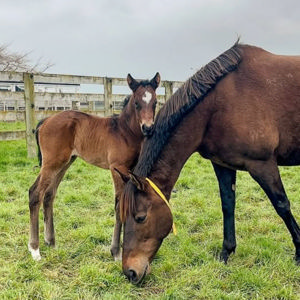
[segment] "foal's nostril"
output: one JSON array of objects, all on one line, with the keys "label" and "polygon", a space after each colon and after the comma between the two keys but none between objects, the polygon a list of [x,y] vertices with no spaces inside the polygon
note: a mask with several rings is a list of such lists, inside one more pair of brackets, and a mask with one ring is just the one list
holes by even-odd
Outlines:
[{"label": "foal's nostril", "polygon": [[136,282],[137,280],[137,274],[134,270],[130,269],[128,272],[128,276],[127,276],[130,281],[132,282]]},{"label": "foal's nostril", "polygon": [[144,123],[141,128],[142,129],[142,133],[146,136],[148,136],[152,134],[153,126],[154,125],[148,126],[147,127]]}]

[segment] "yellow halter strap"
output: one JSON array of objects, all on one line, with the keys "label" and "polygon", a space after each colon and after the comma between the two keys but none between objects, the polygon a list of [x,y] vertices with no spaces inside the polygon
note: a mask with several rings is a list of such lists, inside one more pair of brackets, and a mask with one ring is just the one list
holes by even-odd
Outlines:
[{"label": "yellow halter strap", "polygon": [[[162,192],[155,183],[148,178],[147,177],[145,178],[146,180],[154,190],[161,198],[166,204],[170,210],[171,212],[172,213],[170,205],[166,198]],[[172,227],[174,235],[177,235],[177,230],[175,225],[173,221]]]}]

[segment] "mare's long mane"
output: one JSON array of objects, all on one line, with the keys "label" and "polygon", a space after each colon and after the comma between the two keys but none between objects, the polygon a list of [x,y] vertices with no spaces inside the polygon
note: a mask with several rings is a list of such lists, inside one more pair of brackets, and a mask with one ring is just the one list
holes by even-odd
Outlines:
[{"label": "mare's long mane", "polygon": [[[155,121],[153,135],[145,140],[140,155],[138,162],[134,170],[135,174],[145,177],[149,175],[153,166],[157,160],[175,128],[188,113],[195,108],[216,85],[219,81],[229,73],[235,70],[241,61],[241,48],[238,40],[232,47],[203,67],[185,82],[168,100],[158,113]],[[136,190],[135,186],[129,183],[125,187],[123,195],[120,200],[120,217],[123,222],[127,215],[135,211],[135,205],[134,194]]]},{"label": "mare's long mane", "polygon": [[141,152],[138,163],[134,170],[135,174],[146,177],[151,172],[151,168],[158,158],[164,146],[168,141],[174,129],[186,114],[188,114],[197,104],[201,102],[210,91],[215,87],[219,80],[229,73],[236,69],[241,60],[241,51],[237,41],[231,48],[203,67],[184,83],[168,100],[158,113],[155,121],[153,134],[150,138],[146,139]]}]

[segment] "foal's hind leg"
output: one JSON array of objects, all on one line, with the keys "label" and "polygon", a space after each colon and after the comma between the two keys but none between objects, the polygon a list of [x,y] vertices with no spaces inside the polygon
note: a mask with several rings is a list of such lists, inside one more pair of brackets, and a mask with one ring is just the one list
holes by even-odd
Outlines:
[{"label": "foal's hind leg", "polygon": [[29,191],[30,224],[30,238],[28,246],[34,260],[40,260],[41,258],[39,250],[39,212],[40,206],[42,202],[44,207],[45,239],[46,244],[53,246],[55,246],[55,241],[53,221],[53,202],[56,192],[58,186],[65,172],[72,162],[71,160],[69,163],[60,165],[60,167],[54,166],[42,167],[41,171],[38,177],[35,182],[32,186]]},{"label": "foal's hind leg", "polygon": [[53,247],[55,246],[55,233],[53,219],[53,204],[57,189],[63,177],[67,170],[77,157],[73,156],[69,162],[63,166],[59,172],[55,173],[55,175],[52,181],[52,183],[47,190],[45,194],[43,202],[44,214],[44,239],[46,244]]},{"label": "foal's hind leg", "polygon": [[223,219],[223,245],[222,250],[220,255],[220,259],[226,263],[231,253],[235,251],[236,246],[235,227],[234,211],[235,209],[235,191],[236,175],[236,171],[214,164],[213,165],[219,183],[219,187],[222,205]]},{"label": "foal's hind leg", "polygon": [[271,161],[265,162],[258,161],[254,162],[251,162],[247,167],[251,175],[260,185],[268,196],[272,203],[278,215],[282,218],[286,225],[291,235],[296,249],[295,256],[297,263],[300,263],[300,229],[290,210],[290,203],[287,197],[282,183],[277,165],[275,161]]},{"label": "foal's hind leg", "polygon": [[28,244],[28,248],[34,260],[40,260],[41,258],[39,250],[39,210],[41,202],[40,192],[38,186],[39,188],[40,175],[39,175],[34,183],[29,190],[29,198],[30,220],[30,239]]},{"label": "foal's hind leg", "polygon": [[34,260],[39,260],[41,259],[39,251],[39,211],[41,204],[44,200],[45,197],[47,200],[52,192],[53,181],[55,180],[55,173],[42,167],[42,169],[34,184],[32,186],[29,191],[29,197],[30,219],[30,238],[28,246],[29,250],[31,253]]}]

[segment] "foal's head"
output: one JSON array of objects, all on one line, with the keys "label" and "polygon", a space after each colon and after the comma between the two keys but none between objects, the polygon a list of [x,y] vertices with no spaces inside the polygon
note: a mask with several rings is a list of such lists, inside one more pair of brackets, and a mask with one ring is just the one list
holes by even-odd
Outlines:
[{"label": "foal's head", "polygon": [[142,133],[146,136],[152,134],[156,106],[157,102],[156,94],[156,90],[159,85],[160,81],[160,75],[158,72],[149,82],[148,80],[142,81],[135,80],[129,73],[127,79],[128,84],[130,88],[133,92],[133,97],[135,109],[136,117],[140,125]]},{"label": "foal's head", "polygon": [[168,235],[171,230],[173,221],[172,214],[169,207],[153,189],[145,178],[132,174],[129,177],[123,174],[121,174],[124,181],[127,182],[120,203],[120,212],[122,221],[124,225],[122,264],[124,273],[132,283],[137,284],[142,281],[145,275],[150,272],[150,265],[164,238]]}]

